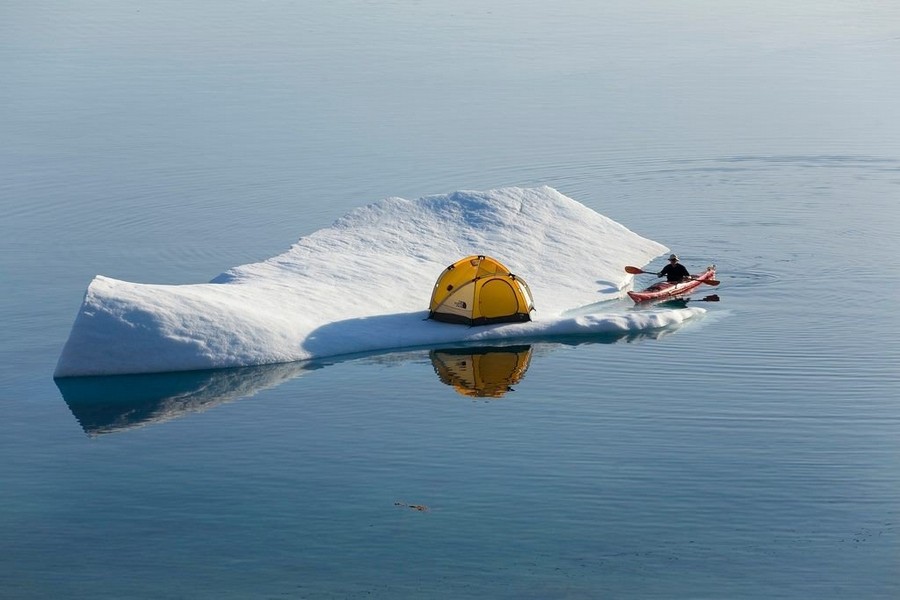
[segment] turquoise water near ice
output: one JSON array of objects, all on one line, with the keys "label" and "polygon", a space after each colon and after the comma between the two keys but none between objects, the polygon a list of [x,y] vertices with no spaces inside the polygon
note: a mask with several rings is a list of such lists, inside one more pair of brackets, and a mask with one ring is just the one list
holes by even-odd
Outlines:
[{"label": "turquoise water near ice", "polygon": [[[274,1],[260,5],[76,3],[64,7],[18,2],[6,5],[0,29],[0,185],[3,336],[0,340],[0,585],[9,598],[800,598],[897,598],[900,502],[900,320],[894,304],[900,290],[900,144],[894,106],[900,87],[897,9],[878,4],[761,3],[745,9],[692,3],[621,6],[603,3],[334,3],[318,8]],[[440,379],[429,349],[268,368],[113,381],[74,391],[55,384],[51,374],[87,284],[97,273],[145,283],[206,282],[229,267],[267,258],[357,206],[388,196],[546,184],[678,252],[691,269],[718,264],[720,298],[703,320],[659,337],[542,340],[529,343],[527,369],[499,399],[464,395]]]}]

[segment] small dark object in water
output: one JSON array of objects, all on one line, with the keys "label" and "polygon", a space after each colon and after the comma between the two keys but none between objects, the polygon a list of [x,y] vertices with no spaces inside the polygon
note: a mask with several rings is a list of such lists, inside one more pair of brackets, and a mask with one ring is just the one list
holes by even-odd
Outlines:
[{"label": "small dark object in water", "polygon": [[427,506],[423,505],[412,504],[408,504],[404,502],[395,502],[394,505],[397,506],[407,507],[415,510],[421,512],[425,512],[429,510]]}]

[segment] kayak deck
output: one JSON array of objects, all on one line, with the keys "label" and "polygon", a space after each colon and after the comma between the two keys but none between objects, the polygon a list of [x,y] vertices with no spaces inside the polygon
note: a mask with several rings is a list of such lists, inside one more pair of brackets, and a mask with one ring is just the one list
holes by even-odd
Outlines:
[{"label": "kayak deck", "polygon": [[714,279],[715,275],[715,266],[711,265],[703,274],[693,276],[688,280],[674,283],[666,282],[662,282],[656,283],[640,291],[628,291],[627,294],[635,303],[639,303],[666,298],[670,298],[685,295],[689,293],[701,285],[707,280]]}]

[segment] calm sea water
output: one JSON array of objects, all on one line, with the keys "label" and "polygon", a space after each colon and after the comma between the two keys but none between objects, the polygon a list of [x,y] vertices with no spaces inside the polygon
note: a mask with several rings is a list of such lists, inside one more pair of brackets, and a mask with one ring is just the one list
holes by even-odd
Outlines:
[{"label": "calm sea water", "polygon": [[[77,2],[58,5],[13,0],[0,8],[0,269],[4,331],[0,347],[0,596],[13,598],[893,598],[900,596],[900,318],[894,302],[900,294],[900,157],[898,8],[888,3],[688,3],[504,2],[331,3]],[[429,349],[268,368],[55,384],[51,374],[89,280],[97,273],[154,284],[206,282],[229,267],[268,258],[348,211],[383,197],[547,184],[675,250],[692,269],[718,264],[721,299],[703,320],[662,336],[547,340],[507,349]]]}]

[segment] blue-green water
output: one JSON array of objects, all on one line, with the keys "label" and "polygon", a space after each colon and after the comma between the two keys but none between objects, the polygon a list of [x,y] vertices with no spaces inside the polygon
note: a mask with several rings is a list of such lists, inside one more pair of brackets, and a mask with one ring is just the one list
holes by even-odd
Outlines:
[{"label": "blue-green water", "polygon": [[[630,6],[602,3],[333,3],[317,8],[282,2],[227,6],[211,3],[75,3],[62,7],[14,1],[0,9],[0,185],[3,336],[0,343],[0,594],[10,598],[893,598],[900,595],[900,319],[894,303],[900,292],[900,127],[894,113],[900,85],[898,9],[888,5],[765,3],[744,8],[657,2]],[[538,340],[522,350],[527,371],[499,398],[464,395],[441,379],[431,349],[298,365],[84,384],[73,392],[50,377],[87,284],[95,273],[158,284],[207,281],[230,266],[265,259],[359,205],[391,195],[413,197],[456,190],[542,184],[553,187],[679,253],[690,268],[718,264],[721,299],[703,320],[658,338]]]}]

